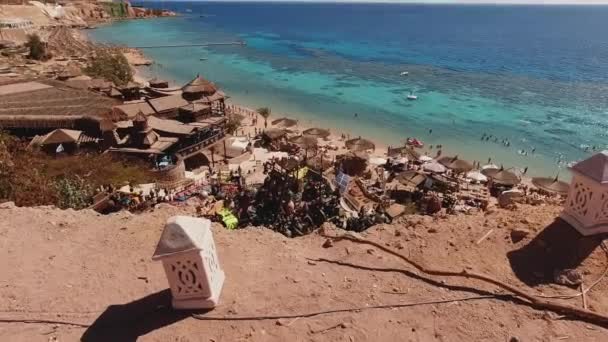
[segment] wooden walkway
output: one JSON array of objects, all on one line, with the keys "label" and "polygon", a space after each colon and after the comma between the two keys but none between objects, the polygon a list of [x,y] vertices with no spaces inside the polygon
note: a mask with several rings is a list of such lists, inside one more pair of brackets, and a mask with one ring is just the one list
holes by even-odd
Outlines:
[{"label": "wooden walkway", "polygon": [[244,46],[247,44],[244,42],[240,42],[237,41],[233,42],[219,42],[211,43],[189,44],[166,45],[146,46],[134,46],[134,48],[142,49],[165,48],[170,48],[193,47],[200,47],[223,46]]}]

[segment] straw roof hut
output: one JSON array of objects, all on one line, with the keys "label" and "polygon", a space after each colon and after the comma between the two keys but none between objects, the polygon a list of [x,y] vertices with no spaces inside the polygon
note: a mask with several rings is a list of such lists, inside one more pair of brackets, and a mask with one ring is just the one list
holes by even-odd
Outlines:
[{"label": "straw roof hut", "polygon": [[388,156],[394,158],[401,155],[405,155],[408,159],[413,160],[419,160],[420,156],[420,153],[413,148],[415,147],[409,146],[401,146],[399,147],[389,147],[387,153]]},{"label": "straw roof hut", "polygon": [[289,139],[290,142],[298,145],[304,148],[315,148],[317,145],[317,138],[311,136],[307,136],[301,135],[299,136],[295,136]]},{"label": "straw roof hut", "polygon": [[369,140],[360,137],[358,138],[352,139],[345,142],[346,147],[352,151],[364,151],[376,149],[374,143]]},{"label": "straw roof hut", "polygon": [[165,80],[161,79],[155,77],[155,78],[152,79],[148,81],[150,87],[155,88],[159,88],[164,89],[169,87],[169,82]]},{"label": "straw roof hut", "polygon": [[446,167],[459,173],[471,171],[475,167],[471,163],[465,160],[459,158],[458,156],[452,157],[445,156],[439,159],[438,158],[438,162]]},{"label": "straw roof hut", "polygon": [[410,171],[405,171],[401,173],[397,176],[397,180],[402,184],[406,186],[418,187],[419,186],[425,182],[427,178],[425,175],[421,174],[416,171],[412,170],[408,170]]},{"label": "straw roof hut", "polygon": [[491,169],[493,168],[483,169],[481,172],[495,183],[509,186],[513,186],[519,184],[521,180],[516,174],[512,172],[501,167],[500,169]]},{"label": "straw roof hut", "polygon": [[272,125],[281,127],[286,128],[294,126],[297,124],[297,120],[292,119],[283,117],[272,121]]},{"label": "straw roof hut", "polygon": [[40,142],[40,145],[58,144],[73,143],[77,143],[83,132],[78,130],[64,129],[57,129],[47,134]]},{"label": "straw roof hut", "polygon": [[196,77],[182,88],[184,98],[191,100],[201,99],[204,96],[210,96],[217,92],[217,89],[215,85],[209,81],[197,75]]},{"label": "straw roof hut", "polygon": [[304,136],[305,135],[312,136],[323,139],[327,138],[330,134],[330,131],[326,129],[318,128],[311,128],[303,131]]},{"label": "straw roof hut", "polygon": [[545,177],[536,177],[532,179],[532,184],[538,188],[544,191],[551,193],[562,195],[567,195],[569,191],[569,184],[565,182],[561,181],[556,177],[555,178]]},{"label": "straw roof hut", "polygon": [[120,90],[125,90],[123,91],[130,90],[136,90],[140,89],[141,85],[138,83],[131,81],[128,82],[128,83],[123,86],[119,87]]}]

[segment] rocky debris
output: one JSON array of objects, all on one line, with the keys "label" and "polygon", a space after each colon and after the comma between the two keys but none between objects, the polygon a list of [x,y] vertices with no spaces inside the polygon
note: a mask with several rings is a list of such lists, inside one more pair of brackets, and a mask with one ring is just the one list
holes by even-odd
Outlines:
[{"label": "rocky debris", "polygon": [[554,273],[554,282],[558,284],[567,286],[576,287],[582,284],[582,276],[577,270],[573,269],[566,269],[564,270],[556,270]]},{"label": "rocky debris", "polygon": [[0,203],[0,209],[12,209],[16,208],[16,206],[14,202],[10,201],[8,202]]},{"label": "rocky debris", "polygon": [[511,229],[510,236],[513,243],[516,243],[524,239],[528,236],[529,236],[531,232],[527,229],[523,228],[516,228],[512,230]]}]

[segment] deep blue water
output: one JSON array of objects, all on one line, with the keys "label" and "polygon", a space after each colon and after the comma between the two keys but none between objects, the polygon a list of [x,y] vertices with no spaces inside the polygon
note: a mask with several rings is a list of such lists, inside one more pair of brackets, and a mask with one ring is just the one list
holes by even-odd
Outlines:
[{"label": "deep blue water", "polygon": [[[449,145],[473,159],[485,160],[489,155],[515,166],[530,166],[545,173],[557,171],[556,161],[579,159],[586,156],[585,146],[606,148],[608,83],[608,6],[469,6],[380,4],[190,3],[167,2],[144,2],[143,6],[168,8],[185,14],[179,18],[123,22],[95,30],[92,35],[96,39],[137,46],[245,40],[247,47],[145,49],[159,63],[150,70],[183,83],[198,72],[219,84],[238,100],[253,105],[270,104],[274,109],[346,129],[395,144],[406,136],[415,135],[430,143]],[[512,143],[508,148],[499,143],[481,142],[482,133],[493,134]],[[406,101],[405,96],[411,91],[419,96],[419,101]],[[404,69],[411,73],[406,77],[398,75]],[[527,156],[518,155],[519,149],[528,152]]]}]

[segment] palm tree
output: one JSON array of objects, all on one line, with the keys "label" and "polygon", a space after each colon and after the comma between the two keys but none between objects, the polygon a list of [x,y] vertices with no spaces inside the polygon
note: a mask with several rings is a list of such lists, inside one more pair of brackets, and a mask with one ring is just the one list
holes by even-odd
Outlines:
[{"label": "palm tree", "polygon": [[257,109],[257,113],[263,117],[265,121],[264,123],[265,127],[266,129],[267,127],[267,119],[270,115],[271,113],[271,109],[268,107],[262,107]]}]

